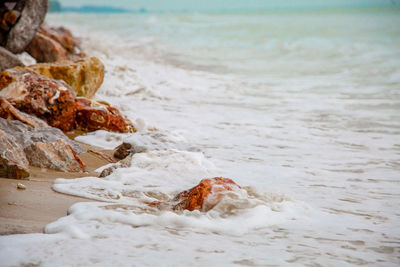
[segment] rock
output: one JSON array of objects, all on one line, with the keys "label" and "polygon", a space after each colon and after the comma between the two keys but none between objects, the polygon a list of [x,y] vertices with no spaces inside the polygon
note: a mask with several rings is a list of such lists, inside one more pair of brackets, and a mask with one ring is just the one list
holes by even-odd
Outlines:
[{"label": "rock", "polygon": [[18,57],[4,48],[2,47],[0,47],[0,71],[1,71],[8,68],[12,68],[18,66],[24,66],[24,64],[20,61]]},{"label": "rock", "polygon": [[10,51],[14,53],[19,53],[23,52],[25,48],[30,42],[35,35],[36,31],[43,22],[48,8],[48,0],[25,0],[20,2],[24,2],[24,6],[19,19],[16,23],[11,29],[8,34],[5,48]]},{"label": "rock", "polygon": [[46,122],[34,116],[25,113],[20,111],[14,107],[5,99],[1,97],[0,98],[0,117],[9,120],[16,120],[20,121],[25,124],[34,128],[47,128],[49,127]]},{"label": "rock", "polygon": [[29,69],[17,68],[3,71],[0,75],[0,96],[6,99],[12,105],[19,110],[26,113],[34,115],[46,121],[49,126],[58,128],[65,132],[75,129],[86,131],[92,131],[101,129],[110,131],[126,133],[127,132],[135,132],[132,122],[126,118],[115,108],[106,103],[102,103],[83,97],[79,97],[75,98],[73,89],[62,80],[54,80],[41,75]]},{"label": "rock", "polygon": [[54,142],[61,139],[68,143],[78,154],[84,152],[84,149],[76,142],[70,139],[60,130],[56,128],[51,127],[39,128],[34,128],[27,125],[19,121],[15,120],[7,120],[0,117],[0,127],[8,136],[12,136],[14,141],[21,146],[22,150],[33,143],[38,142],[44,142],[42,143],[50,142]]},{"label": "rock", "polygon": [[50,126],[58,128],[64,131],[69,131],[73,129],[75,125],[75,116],[76,108],[75,101],[72,90],[64,81],[54,80],[38,74],[32,71],[17,68],[3,71],[0,75],[0,97],[6,98],[12,105],[21,111],[34,115],[46,121]]},{"label": "rock", "polygon": [[37,142],[33,143],[25,148],[24,151],[28,160],[30,165],[39,167],[52,169],[60,171],[81,172],[85,170],[85,165],[69,144],[61,139],[56,140],[58,141],[45,143],[41,142]]},{"label": "rock", "polygon": [[75,120],[76,122],[76,128],[85,131],[92,131],[101,129],[116,132],[126,133],[127,132],[136,132],[131,121],[120,114],[120,113],[116,108],[109,105],[105,103],[102,103],[82,97],[76,97],[76,109],[77,111]]},{"label": "rock", "polygon": [[34,37],[26,48],[25,51],[29,53],[32,57],[36,59],[37,62],[54,62],[68,59],[67,58],[67,51],[63,48],[61,44],[47,36],[39,32],[37,32]]},{"label": "rock", "polygon": [[27,52],[39,62],[54,62],[67,59],[71,59],[72,60],[81,58],[87,55],[85,52],[81,51],[78,40],[72,36],[71,32],[67,29],[63,27],[54,28],[44,24],[41,25],[36,34],[26,49]]},{"label": "rock", "polygon": [[17,189],[24,190],[26,189],[26,186],[24,184],[20,183],[17,184]]},{"label": "rock", "polygon": [[104,66],[100,60],[95,57],[90,57],[81,59],[73,61],[64,61],[53,63],[42,63],[29,66],[27,68],[31,69],[46,77],[58,80],[63,80],[73,88],[78,96],[84,96],[82,97],[92,98],[103,82],[104,74]]},{"label": "rock", "polygon": [[16,143],[12,135],[10,135],[3,131],[3,127],[0,127],[0,177],[19,179],[29,177],[28,166],[28,161],[25,155],[21,146]]},{"label": "rock", "polygon": [[172,208],[175,210],[190,210],[188,211],[199,210],[205,212],[211,209],[220,202],[226,192],[241,188],[234,181],[228,178],[218,177],[208,179],[203,179],[198,185],[194,187],[189,190],[184,191],[178,194],[173,200],[175,202],[179,202]]},{"label": "rock", "polygon": [[7,120],[0,118],[0,149],[1,153],[0,168],[0,176],[13,177],[27,177],[27,168],[28,164],[43,168],[48,168],[63,171],[79,172],[84,171],[84,164],[77,154],[83,152],[83,150],[80,145],[66,137],[60,130],[52,127],[42,128],[33,128],[15,120]]},{"label": "rock", "polygon": [[133,146],[129,143],[126,143],[124,142],[115,149],[113,156],[116,158],[121,159],[125,159],[128,155],[133,154],[132,147]]},{"label": "rock", "polygon": [[70,59],[74,58],[75,57],[80,57],[85,56],[85,53],[80,49],[79,44],[80,42],[72,35],[71,31],[64,27],[50,27],[46,24],[42,24],[38,31],[43,34],[58,42],[67,52]]},{"label": "rock", "polygon": [[113,173],[116,169],[121,168],[127,168],[131,166],[132,156],[127,156],[127,157],[120,161],[107,168],[103,170],[99,176],[101,178],[108,176]]},{"label": "rock", "polygon": [[199,151],[199,149],[193,146],[181,137],[172,134],[167,131],[160,132],[162,131],[148,130],[150,131],[138,131],[135,135],[131,135],[127,138],[125,138],[123,143],[117,147],[114,152],[114,157],[120,159],[124,158],[130,154],[140,153],[148,151],[157,151],[175,149],[185,151]]}]

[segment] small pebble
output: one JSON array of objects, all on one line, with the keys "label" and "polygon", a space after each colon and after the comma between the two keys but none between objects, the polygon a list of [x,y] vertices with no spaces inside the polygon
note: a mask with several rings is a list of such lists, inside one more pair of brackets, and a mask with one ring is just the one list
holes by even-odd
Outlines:
[{"label": "small pebble", "polygon": [[25,190],[26,188],[26,186],[24,184],[20,183],[18,183],[17,186],[18,189]]}]

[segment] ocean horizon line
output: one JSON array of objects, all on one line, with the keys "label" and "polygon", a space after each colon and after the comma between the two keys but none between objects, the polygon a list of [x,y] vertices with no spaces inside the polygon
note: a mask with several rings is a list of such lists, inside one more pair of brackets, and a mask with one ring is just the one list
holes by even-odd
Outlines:
[{"label": "ocean horizon line", "polygon": [[59,10],[51,10],[51,13],[81,13],[114,14],[122,14],[126,13],[131,14],[204,14],[251,14],[277,12],[326,12],[349,11],[380,11],[378,10],[396,12],[400,11],[400,4],[394,4],[390,6],[382,4],[380,5],[370,4],[372,5],[352,6],[324,7],[283,7],[271,8],[271,7],[259,9],[251,8],[235,8],[213,9],[195,9],[191,10],[187,9],[173,10],[154,10],[143,8],[133,9],[129,9],[111,6],[102,6],[88,5],[77,7],[64,6]]}]

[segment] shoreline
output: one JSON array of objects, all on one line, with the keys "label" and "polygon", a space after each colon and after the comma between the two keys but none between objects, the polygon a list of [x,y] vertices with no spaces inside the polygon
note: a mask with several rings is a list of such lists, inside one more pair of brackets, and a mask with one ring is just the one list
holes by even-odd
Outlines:
[{"label": "shoreline", "polygon": [[[4,178],[0,178],[0,236],[5,235],[36,233],[42,233],[45,226],[49,223],[53,222],[62,217],[67,215],[69,207],[78,202],[95,201],[90,199],[59,193],[53,190],[52,186],[55,179],[60,178],[72,179],[90,176],[98,176],[95,170],[100,167],[109,163],[109,162],[100,156],[87,150],[99,151],[112,158],[112,151],[80,143],[85,150],[80,156],[86,165],[86,172],[79,173],[63,172],[29,166],[31,176],[27,180]],[[24,184],[27,189],[17,189],[18,182]]]}]

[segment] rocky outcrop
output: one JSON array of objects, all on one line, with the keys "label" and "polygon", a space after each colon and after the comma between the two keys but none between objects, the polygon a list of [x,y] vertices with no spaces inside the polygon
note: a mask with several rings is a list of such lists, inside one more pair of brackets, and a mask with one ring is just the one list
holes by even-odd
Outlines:
[{"label": "rocky outcrop", "polygon": [[85,52],[81,51],[77,39],[72,36],[71,32],[67,29],[63,27],[54,28],[46,25],[42,25],[38,30],[34,37],[28,46],[26,47],[26,51],[34,58],[39,62],[53,62],[60,61],[68,59],[78,59],[86,56]]},{"label": "rocky outcrop", "polygon": [[116,108],[109,105],[105,103],[101,103],[96,101],[81,97],[77,97],[76,100],[76,128],[85,131],[89,131],[100,130],[100,129],[123,133],[126,132],[135,132],[135,128],[133,127],[132,122],[120,114],[120,113]]},{"label": "rocky outcrop", "polygon": [[58,128],[65,132],[75,129],[86,131],[92,131],[102,129],[117,132],[134,132],[135,130],[131,121],[124,117],[115,107],[82,97],[74,97],[75,92],[63,80],[54,80],[38,74],[32,70],[17,68],[3,71],[0,75],[0,97],[4,98],[17,109],[26,113],[34,115],[46,121],[50,126]]},{"label": "rocky outcrop", "polygon": [[0,47],[0,71],[1,71],[8,68],[12,68],[18,66],[24,66],[24,64],[20,61],[18,57],[4,48],[2,47]]},{"label": "rocky outcrop", "polygon": [[34,128],[47,128],[49,127],[46,122],[34,116],[25,113],[20,111],[14,107],[5,99],[0,97],[0,117],[9,120],[16,120],[20,121],[25,124]]},{"label": "rocky outcrop", "polygon": [[64,61],[53,63],[43,63],[32,65],[27,67],[46,77],[58,80],[63,80],[75,90],[77,96],[92,98],[103,82],[104,74],[104,66],[100,60],[94,57],[89,57],[87,58],[80,59],[73,61]]},{"label": "rocky outcrop", "polygon": [[16,143],[12,137],[2,130],[0,126],[0,177],[19,179],[29,177],[28,166],[28,161],[21,147]]},{"label": "rocky outcrop", "polygon": [[78,154],[84,152],[83,148],[76,142],[70,139],[60,130],[56,128],[51,127],[39,128],[34,128],[27,125],[19,121],[15,120],[7,120],[0,117],[0,127],[7,135],[12,136],[14,141],[22,147],[22,149],[36,142],[40,142],[44,143],[49,142],[54,142],[61,139],[68,143]]},{"label": "rocky outcrop", "polygon": [[[14,53],[19,53],[23,52],[34,36],[36,31],[43,22],[48,8],[48,0],[22,0],[17,2],[15,9],[22,12],[17,22],[13,26],[8,33],[6,38],[5,47],[8,50]],[[8,1],[12,3],[16,1]]]},{"label": "rocky outcrop", "polygon": [[[0,126],[1,132],[7,139],[9,143],[0,138],[1,143],[0,146],[1,161],[0,165],[0,177],[7,177],[12,178],[27,177],[28,172],[27,167],[29,165],[62,171],[79,172],[84,171],[85,165],[77,154],[83,152],[82,147],[74,141],[65,136],[60,130],[52,127],[40,128],[34,128],[24,124],[16,120],[7,120],[0,117]],[[12,157],[9,155],[15,155]]]},{"label": "rocky outcrop", "polygon": [[189,190],[184,191],[178,194],[173,200],[173,202],[179,202],[173,206],[173,210],[187,210],[191,211],[196,210],[204,211],[205,212],[211,209],[220,202],[224,195],[229,191],[241,188],[234,181],[228,178],[218,177],[208,179],[203,179],[198,185],[194,187]]},{"label": "rocky outcrop", "polygon": [[61,139],[56,140],[58,141],[52,142],[37,142],[33,143],[25,148],[24,151],[28,160],[29,160],[30,165],[39,167],[52,169],[60,171],[76,172],[80,172],[85,170],[85,165],[69,144]]},{"label": "rocky outcrop", "polygon": [[69,131],[74,128],[75,118],[75,100],[69,86],[65,82],[51,79],[37,74],[34,72],[21,69],[11,69],[2,72],[0,75],[0,97],[6,98],[12,105],[21,111],[34,115],[46,121],[50,126],[58,128],[64,131]]}]

